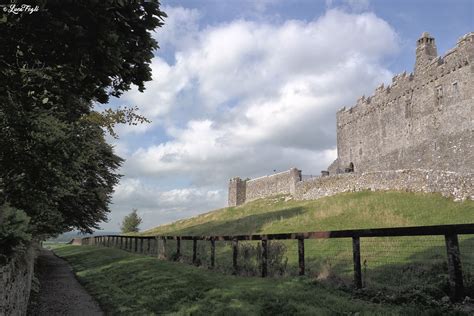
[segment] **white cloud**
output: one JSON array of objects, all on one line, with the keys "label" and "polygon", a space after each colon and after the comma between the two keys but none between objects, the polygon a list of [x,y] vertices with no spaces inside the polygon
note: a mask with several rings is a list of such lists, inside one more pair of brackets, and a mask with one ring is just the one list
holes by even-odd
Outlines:
[{"label": "white cloud", "polygon": [[[335,148],[335,111],[344,105],[351,105],[360,94],[371,92],[374,86],[391,78],[391,73],[380,65],[380,61],[397,50],[397,36],[388,24],[371,13],[351,14],[338,10],[331,10],[313,22],[289,21],[280,25],[263,24],[240,20],[199,31],[199,41],[176,52],[176,64],[170,65],[158,57],[153,67],[158,73],[144,94],[132,94],[127,97],[144,103],[144,110],[152,119],[165,120],[171,141],[139,149],[129,157],[127,168],[136,175],[143,173],[160,175],[165,173],[184,172],[201,177],[204,165],[221,170],[234,169],[231,161],[251,155],[265,156],[264,150],[291,148],[320,151]],[[301,157],[288,157],[287,165],[292,165],[302,161]],[[243,169],[252,169],[253,159],[244,159],[241,164],[249,163]],[[172,123],[173,119],[186,124],[179,129]],[[321,163],[314,163],[320,169],[325,167]]]},{"label": "white cloud", "polygon": [[143,224],[141,228],[145,229],[153,227],[157,225],[170,222],[183,216],[190,216],[222,206],[227,197],[222,190],[211,189],[203,187],[199,188],[194,187],[190,187],[178,189],[164,190],[157,186],[142,183],[141,179],[133,178],[123,179],[116,189],[114,194],[113,203],[114,210],[111,222],[107,225],[113,229],[118,229],[120,225],[121,220],[134,209],[137,209],[139,216],[143,218]]},{"label": "white cloud", "polygon": [[178,50],[192,46],[197,40],[198,21],[202,17],[199,11],[195,9],[190,9],[179,7],[164,6],[163,11],[167,13],[168,16],[165,20],[165,25],[156,31],[156,36],[158,40],[160,47],[168,49],[172,48]]},{"label": "white cloud", "polygon": [[[127,160],[122,172],[128,177],[140,179],[146,177],[156,182],[183,179],[195,189],[182,188],[165,194],[136,183],[142,188],[127,191],[127,187],[118,187],[115,202],[126,203],[137,196],[151,205],[163,203],[183,209],[191,209],[197,195],[209,206],[216,201],[225,202],[227,179],[233,176],[252,177],[296,167],[303,169],[303,173],[314,174],[327,167],[335,157],[335,114],[340,107],[352,105],[360,95],[371,93],[377,84],[391,80],[392,73],[382,66],[384,59],[398,50],[398,36],[387,23],[372,13],[353,14],[337,9],[330,10],[316,20],[308,22],[292,20],[281,24],[260,23],[243,20],[199,28],[199,12],[180,8],[169,8],[168,31],[157,35],[161,43],[167,43],[175,48],[175,60],[170,62],[161,57],[155,57],[152,67],[154,80],[147,84],[145,93],[131,92],[125,95],[125,100],[140,106],[143,113],[156,122],[145,131],[148,137],[157,124],[166,130],[169,141],[143,146],[132,152],[125,151]],[[219,198],[213,200],[202,188],[207,192],[216,191]],[[131,186],[135,183],[130,180],[126,185]]]}]

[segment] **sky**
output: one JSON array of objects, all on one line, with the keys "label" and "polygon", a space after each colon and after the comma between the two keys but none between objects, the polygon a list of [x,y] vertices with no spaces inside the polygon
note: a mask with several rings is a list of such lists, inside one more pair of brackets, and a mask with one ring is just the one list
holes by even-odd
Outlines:
[{"label": "sky", "polygon": [[336,157],[336,113],[340,108],[353,106],[361,95],[369,96],[380,83],[389,84],[393,76],[404,71],[411,72],[414,64],[416,40],[425,30],[435,37],[439,55],[443,55],[456,44],[458,38],[474,30],[474,0],[320,0],[162,0],[161,6],[168,16],[163,27],[152,33],[160,45],[151,64],[153,80],[147,83],[143,94],[134,88],[118,99],[113,99],[107,107],[138,106],[141,113],[153,122],[149,124],[117,127],[119,139],[107,138],[125,162],[119,171],[123,176],[115,191],[108,222],[100,225],[106,231],[118,231],[123,217],[136,208],[143,219],[141,230],[227,206],[228,180],[233,177],[253,178],[297,167],[306,175],[319,175]]}]

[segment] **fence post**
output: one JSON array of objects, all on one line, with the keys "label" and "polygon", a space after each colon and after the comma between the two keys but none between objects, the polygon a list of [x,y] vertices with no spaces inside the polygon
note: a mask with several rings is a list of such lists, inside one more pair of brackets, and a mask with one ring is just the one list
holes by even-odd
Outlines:
[{"label": "fence post", "polygon": [[262,277],[266,277],[267,276],[268,262],[268,241],[265,236],[265,239],[262,239],[262,272]]},{"label": "fence post", "polygon": [[140,238],[140,253],[143,254],[143,238]]},{"label": "fence post", "polygon": [[176,255],[178,261],[181,256],[181,240],[179,236],[178,236],[176,240]]},{"label": "fence post", "polygon": [[212,237],[210,241],[211,241],[211,269],[214,269],[215,265],[215,239]]},{"label": "fence post", "polygon": [[353,251],[354,271],[354,284],[355,288],[359,289],[362,288],[362,274],[361,270],[360,249],[360,238],[358,237],[352,237]]},{"label": "fence post", "polygon": [[161,248],[162,255],[163,260],[164,259],[168,258],[166,256],[166,238],[164,235],[162,238],[162,248],[161,246],[162,250]]},{"label": "fence post", "polygon": [[462,299],[464,290],[462,271],[461,265],[459,245],[458,238],[457,234],[445,234],[445,240],[447,252],[448,262],[449,285],[450,287],[450,296],[452,301],[458,301]]},{"label": "fence post", "polygon": [[237,261],[238,257],[238,241],[237,239],[233,239],[232,241],[233,255],[233,274],[236,275],[237,275],[238,271],[238,265]]},{"label": "fence post", "polygon": [[305,274],[305,267],[304,248],[304,238],[302,237],[300,238],[298,238],[298,251],[299,269],[299,274],[300,276]]},{"label": "fence post", "polygon": [[133,237],[134,241],[134,252],[137,253],[138,251],[138,239],[137,237]]},{"label": "fence post", "polygon": [[195,265],[197,261],[197,239],[195,238],[193,238],[193,254],[192,261],[193,265]]},{"label": "fence post", "polygon": [[151,254],[150,253],[151,247],[151,238],[147,238],[147,255]]}]

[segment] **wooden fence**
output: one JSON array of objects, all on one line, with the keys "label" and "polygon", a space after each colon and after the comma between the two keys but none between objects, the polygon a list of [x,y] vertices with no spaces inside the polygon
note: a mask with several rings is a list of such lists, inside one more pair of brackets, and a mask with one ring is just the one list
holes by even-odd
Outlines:
[{"label": "wooden fence", "polygon": [[[238,270],[238,241],[261,241],[262,247],[262,256],[261,273],[262,277],[266,277],[268,272],[268,240],[298,240],[298,248],[299,275],[305,275],[305,239],[352,238],[354,277],[354,285],[357,289],[362,287],[362,279],[360,238],[387,237],[428,236],[444,236],[447,254],[447,260],[451,300],[456,301],[462,299],[464,290],[458,235],[467,234],[474,234],[474,224],[458,224],[456,225],[446,225],[386,228],[311,232],[299,233],[265,234],[222,236],[139,236],[107,235],[82,238],[82,245],[92,245],[115,246],[142,253],[144,252],[144,240],[174,240],[176,244],[176,254],[178,258],[181,254],[181,240],[193,241],[193,249],[192,262],[197,263],[197,240],[209,241],[211,246],[210,263],[211,268],[215,268],[215,241],[231,241],[233,252],[233,268],[235,274]],[[148,242],[146,252],[150,252],[150,242]]]}]

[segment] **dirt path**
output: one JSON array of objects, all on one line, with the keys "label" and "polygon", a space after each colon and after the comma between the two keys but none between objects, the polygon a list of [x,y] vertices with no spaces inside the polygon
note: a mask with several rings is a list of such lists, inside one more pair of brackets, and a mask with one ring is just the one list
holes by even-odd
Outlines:
[{"label": "dirt path", "polygon": [[50,250],[42,250],[38,259],[37,267],[39,272],[40,290],[35,311],[30,311],[30,315],[88,315],[86,316],[104,315],[97,303],[86,291],[76,279],[70,267],[66,261],[57,257]]}]

